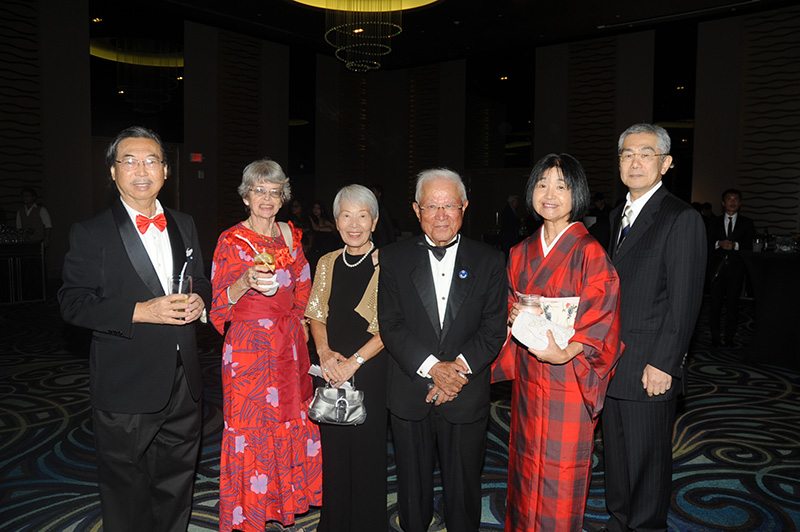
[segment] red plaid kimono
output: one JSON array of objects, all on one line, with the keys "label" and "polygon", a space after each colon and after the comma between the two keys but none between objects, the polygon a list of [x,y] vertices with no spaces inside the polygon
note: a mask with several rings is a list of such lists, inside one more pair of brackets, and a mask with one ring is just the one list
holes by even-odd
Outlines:
[{"label": "red plaid kimono", "polygon": [[570,226],[547,256],[543,255],[540,231],[511,250],[508,264],[509,306],[516,301],[516,292],[553,297],[580,297],[574,335],[570,341],[583,343],[584,351],[568,363],[559,365],[540,362],[522,346],[510,338],[493,367],[493,382],[513,379],[509,452],[509,479],[505,531],[581,531],[589,485],[594,431],[613,369],[624,348],[619,336],[619,282],[615,269],[601,246],[579,222]]}]

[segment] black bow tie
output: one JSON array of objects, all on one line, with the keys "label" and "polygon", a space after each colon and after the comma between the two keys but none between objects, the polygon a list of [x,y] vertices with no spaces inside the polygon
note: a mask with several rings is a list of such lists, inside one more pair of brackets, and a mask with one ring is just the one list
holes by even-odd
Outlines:
[{"label": "black bow tie", "polygon": [[444,246],[435,246],[428,243],[424,238],[418,242],[418,245],[428,248],[434,256],[437,261],[441,261],[444,257],[448,248],[458,243],[459,239],[458,237],[454,240],[448,244]]}]

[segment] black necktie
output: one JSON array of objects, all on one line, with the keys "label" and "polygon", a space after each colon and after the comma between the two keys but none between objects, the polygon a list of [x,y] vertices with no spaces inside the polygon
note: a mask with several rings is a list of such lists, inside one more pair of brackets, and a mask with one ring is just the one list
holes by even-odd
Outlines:
[{"label": "black necktie", "polygon": [[418,244],[429,249],[436,259],[437,261],[441,261],[444,257],[446,253],[446,249],[456,244],[460,240],[457,238],[448,244],[444,246],[436,246],[429,244],[424,238],[418,242]]},{"label": "black necktie", "polygon": [[732,217],[728,217],[727,236],[730,237],[732,233],[733,229]]}]

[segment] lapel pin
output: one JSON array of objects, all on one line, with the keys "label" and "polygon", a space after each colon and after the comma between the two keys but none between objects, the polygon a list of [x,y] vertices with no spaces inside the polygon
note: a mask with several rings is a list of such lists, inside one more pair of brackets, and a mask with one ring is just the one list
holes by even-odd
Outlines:
[{"label": "lapel pin", "polygon": [[465,279],[469,276],[468,275],[467,271],[462,269],[459,273],[459,278],[461,279]]}]

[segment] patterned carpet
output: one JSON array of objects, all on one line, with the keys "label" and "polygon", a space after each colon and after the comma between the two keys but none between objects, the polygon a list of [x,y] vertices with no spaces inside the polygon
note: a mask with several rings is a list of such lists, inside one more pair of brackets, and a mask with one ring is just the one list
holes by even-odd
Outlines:
[{"label": "patterned carpet", "polygon": [[[744,362],[753,322],[744,315],[736,347],[711,351],[703,314],[688,366],[689,392],[681,406],[674,442],[673,496],[669,519],[670,531],[787,531],[800,529],[800,373],[785,368]],[[101,531],[88,392],[88,334],[62,324],[55,301],[50,302],[0,307],[0,355],[2,362],[0,385],[0,531]],[[200,333],[205,380],[204,441],[195,492],[191,531],[217,530],[219,454],[222,424],[219,376],[219,337],[209,326]],[[508,385],[495,386],[488,447],[483,478],[482,532],[502,530],[505,508],[507,440],[510,414]],[[585,518],[585,531],[599,530],[608,518],[604,504],[602,440],[598,433],[590,495]],[[388,471],[390,483],[390,530],[397,530],[395,469],[391,462]],[[315,531],[319,513],[313,511],[298,520],[309,531]],[[446,530],[438,517],[431,531]],[[744,303],[744,311],[752,316],[752,304]]]}]

